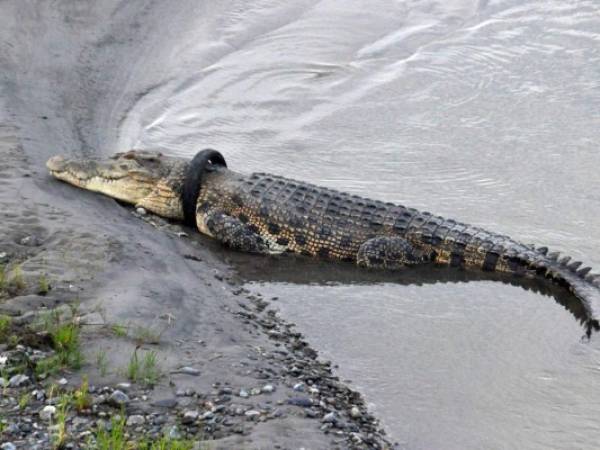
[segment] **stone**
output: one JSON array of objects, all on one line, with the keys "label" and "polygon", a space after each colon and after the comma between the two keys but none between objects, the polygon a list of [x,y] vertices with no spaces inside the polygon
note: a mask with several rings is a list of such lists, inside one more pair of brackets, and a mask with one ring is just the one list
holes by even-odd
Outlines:
[{"label": "stone", "polygon": [[175,425],[174,425],[169,429],[167,434],[170,439],[175,439],[173,440],[179,439],[181,438],[181,434],[179,431],[177,426]]},{"label": "stone", "polygon": [[123,391],[128,391],[131,387],[131,385],[132,384],[123,382],[124,383],[119,383],[116,385],[116,389]]},{"label": "stone", "polygon": [[264,394],[265,393],[269,394],[274,392],[275,391],[275,387],[273,385],[269,384],[268,384],[264,386],[263,386],[261,390]]},{"label": "stone", "polygon": [[304,383],[297,383],[293,386],[293,390],[299,392],[303,392],[305,391],[305,387]]},{"label": "stone", "polygon": [[352,406],[352,407],[350,410],[350,416],[354,418],[358,418],[362,415],[359,408],[356,406]]},{"label": "stone", "polygon": [[313,406],[313,402],[312,399],[305,397],[296,397],[288,399],[288,404],[289,404],[302,407],[309,407]]},{"label": "stone", "polygon": [[329,413],[325,414],[322,419],[322,422],[327,423],[334,423],[337,421],[337,417],[334,411]]},{"label": "stone", "polygon": [[249,397],[249,393],[244,389],[242,387],[239,392],[239,396],[243,398],[247,398]]},{"label": "stone", "polygon": [[0,447],[1,450],[17,450],[17,447],[11,442],[7,442],[3,444]]},{"label": "stone", "polygon": [[203,419],[201,420],[209,420],[213,418],[214,417],[214,413],[211,411],[206,411],[206,412],[202,414],[201,418]]},{"label": "stone", "polygon": [[34,247],[41,245],[40,239],[34,235],[30,235],[25,237],[20,240],[20,244],[25,246]]},{"label": "stone", "polygon": [[58,384],[62,386],[64,386],[68,384],[68,380],[65,378],[60,378],[62,379],[58,380]]},{"label": "stone", "polygon": [[197,369],[196,369],[192,367],[186,366],[171,372],[173,373],[189,375],[194,376],[199,376],[201,372]]},{"label": "stone", "polygon": [[41,409],[39,413],[40,419],[45,421],[49,421],[52,419],[56,412],[56,407],[51,405],[48,405]]},{"label": "stone", "polygon": [[244,415],[249,418],[254,418],[260,416],[261,413],[259,411],[255,410],[249,410],[245,412]]},{"label": "stone", "polygon": [[17,374],[10,378],[9,382],[8,382],[10,387],[18,387],[26,385],[30,383],[29,377],[23,374]]},{"label": "stone", "polygon": [[197,410],[188,410],[184,412],[181,422],[184,424],[191,424],[195,422],[198,418],[199,414]]},{"label": "stone", "polygon": [[132,415],[128,417],[126,424],[128,426],[139,426],[144,424],[145,420],[144,416],[140,415]]},{"label": "stone", "polygon": [[168,398],[166,399],[157,400],[153,402],[152,401],[152,406],[160,407],[165,408],[174,408],[178,403],[177,399],[173,398]]},{"label": "stone", "polygon": [[110,396],[107,401],[110,404],[114,406],[119,407],[123,406],[129,403],[130,400],[128,396],[123,392],[119,390],[115,390]]},{"label": "stone", "polygon": [[136,210],[136,211],[138,214],[143,216],[147,214],[147,213],[146,209],[142,208],[143,207],[138,207]]}]

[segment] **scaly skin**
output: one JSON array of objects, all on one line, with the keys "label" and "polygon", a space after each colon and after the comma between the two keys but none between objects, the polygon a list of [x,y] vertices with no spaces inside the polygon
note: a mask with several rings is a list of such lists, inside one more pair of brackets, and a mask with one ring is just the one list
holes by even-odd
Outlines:
[{"label": "scaly skin", "polygon": [[[548,254],[546,247],[535,249],[504,236],[473,226],[399,205],[368,199],[265,173],[241,174],[216,165],[206,174],[197,200],[196,219],[199,230],[236,249],[260,253],[293,252],[309,256],[357,262],[360,266],[394,269],[407,265],[429,263],[464,268],[549,278],[571,290],[584,306],[588,333],[599,326],[591,306],[600,300],[600,277],[589,273],[589,268],[579,269],[580,263],[569,263],[569,257],[558,259],[558,254]],[[47,162],[48,169],[55,177],[85,189],[97,191],[171,219],[181,220],[183,216],[181,194],[188,161],[164,156],[155,152],[132,151],[115,155],[109,162],[75,161],[56,156]]]}]

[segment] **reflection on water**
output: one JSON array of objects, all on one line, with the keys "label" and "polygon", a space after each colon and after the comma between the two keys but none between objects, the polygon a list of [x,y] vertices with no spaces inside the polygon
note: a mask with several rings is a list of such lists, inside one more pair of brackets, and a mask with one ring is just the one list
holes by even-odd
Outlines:
[{"label": "reflection on water", "polygon": [[[284,3],[273,1],[248,2],[232,1],[200,2],[196,15],[173,10],[168,18],[169,32],[158,33],[133,60],[129,87],[139,83],[139,95],[122,99],[127,114],[119,124],[119,147],[161,148],[173,154],[190,156],[207,145],[222,150],[231,168],[242,171],[269,171],[374,198],[401,203],[451,217],[572,255],[600,269],[600,195],[597,190],[600,161],[600,3],[594,0],[404,0],[306,0]],[[541,292],[479,279],[468,283],[435,283],[421,270],[394,279],[352,284],[353,272],[323,286],[309,281],[325,279],[304,264],[285,262],[280,282],[277,262],[263,269],[276,279],[258,278],[251,287],[278,297],[283,313],[300,324],[315,346],[340,365],[340,373],[356,381],[397,440],[410,449],[545,449],[596,448],[600,414],[597,340],[582,343],[575,304],[549,291],[571,314]],[[306,272],[305,284],[290,283],[292,271]]]}]

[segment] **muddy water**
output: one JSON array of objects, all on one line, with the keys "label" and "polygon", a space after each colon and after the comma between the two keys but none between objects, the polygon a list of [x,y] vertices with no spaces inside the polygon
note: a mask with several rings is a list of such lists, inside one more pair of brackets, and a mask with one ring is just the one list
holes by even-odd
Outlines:
[{"label": "muddy water", "polygon": [[[75,102],[83,121],[93,114],[95,127],[116,132],[97,133],[83,127],[82,140],[102,154],[126,147],[159,147],[173,154],[190,156],[207,145],[222,150],[232,169],[270,171],[375,198],[402,203],[483,226],[527,242],[547,245],[600,268],[600,179],[600,5],[596,0],[552,1],[509,0],[501,1],[373,1],[345,0],[280,2],[266,1],[192,2],[178,9],[151,2],[135,14],[136,23],[113,23],[95,37],[97,70],[84,86],[87,93],[101,87],[112,94],[91,105],[83,99]],[[495,281],[427,278],[426,283],[411,275],[407,281],[356,279],[352,273],[285,259],[272,263],[248,278],[250,288],[278,297],[283,316],[295,321],[316,347],[339,365],[339,374],[358,385],[402,449],[597,449],[600,424],[600,341],[581,342],[582,330],[569,312],[546,294]],[[125,46],[136,29],[146,33],[142,43],[116,55],[111,50],[116,44]],[[123,3],[114,12],[138,6]],[[91,58],[90,53],[73,54],[79,59]],[[66,74],[76,84],[78,74]]]}]

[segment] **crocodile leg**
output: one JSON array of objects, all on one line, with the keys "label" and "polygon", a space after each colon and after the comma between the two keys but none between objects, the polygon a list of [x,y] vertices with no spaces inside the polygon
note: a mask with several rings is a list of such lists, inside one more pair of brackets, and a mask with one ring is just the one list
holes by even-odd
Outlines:
[{"label": "crocodile leg", "polygon": [[357,264],[362,267],[390,269],[397,269],[405,266],[425,263],[431,261],[431,256],[414,247],[407,241],[400,237],[381,236],[373,238],[366,241],[361,245],[357,253]]},{"label": "crocodile leg", "polygon": [[197,210],[197,221],[200,231],[211,236],[220,241],[227,246],[233,249],[245,252],[264,254],[272,254],[268,244],[254,229],[252,225],[245,224],[238,219],[229,215],[218,209],[210,209],[203,212]]}]

